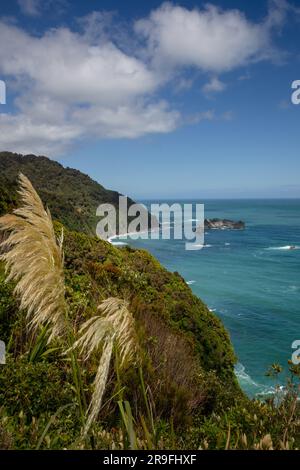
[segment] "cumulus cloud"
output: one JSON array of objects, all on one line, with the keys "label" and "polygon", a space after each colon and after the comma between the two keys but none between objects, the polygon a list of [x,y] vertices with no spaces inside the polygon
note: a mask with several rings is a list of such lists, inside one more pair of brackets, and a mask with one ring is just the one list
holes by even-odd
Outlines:
[{"label": "cumulus cloud", "polygon": [[59,155],[67,151],[71,145],[80,140],[87,138],[123,138],[132,139],[151,133],[164,133],[173,131],[179,123],[180,115],[177,111],[171,111],[165,101],[152,104],[138,103],[134,105],[126,105],[115,108],[96,105],[89,107],[76,107],[66,115],[65,110],[59,109],[59,105],[44,103],[40,106],[35,106],[33,102],[29,113],[29,108],[25,107],[25,111],[16,115],[8,114],[0,114],[0,147],[22,153],[31,153]]},{"label": "cumulus cloud", "polygon": [[6,48],[0,49],[0,73],[18,80],[20,93],[15,100],[17,114],[1,114],[0,148],[24,151],[55,154],[64,152],[67,147],[77,139],[83,139],[88,137],[103,138],[134,138],[150,133],[162,133],[174,130],[179,120],[179,112],[171,110],[167,103],[149,99],[159,85],[158,77],[140,60],[123,52],[107,39],[100,39],[97,45],[90,42],[90,35],[76,33],[66,28],[60,28],[48,31],[42,37],[34,37],[16,26],[1,22],[0,27],[0,43],[6,44]]},{"label": "cumulus cloud", "polygon": [[73,116],[76,123],[85,122],[88,126],[91,132],[97,137],[122,138],[135,138],[150,133],[162,133],[169,132],[175,129],[180,119],[180,112],[169,110],[169,105],[164,101],[160,101],[152,104],[138,103],[134,105],[130,105],[120,106],[116,109],[112,109],[108,107],[101,107],[100,109],[96,106],[89,109],[77,109]]},{"label": "cumulus cloud", "polygon": [[[272,30],[283,23],[287,9],[285,0],[273,0],[273,5],[267,18],[258,24],[249,21],[239,10],[222,10],[210,5],[201,10],[191,10],[168,3],[151,12],[149,16],[136,22],[128,40],[116,30],[113,15],[101,12],[95,12],[79,20],[76,32],[68,27],[51,28],[40,35],[31,34],[15,24],[0,22],[0,43],[5,45],[0,51],[0,73],[12,86],[8,88],[15,91],[13,111],[0,114],[0,149],[59,155],[75,143],[90,138],[135,138],[151,133],[167,133],[190,121],[158,95],[164,85],[172,85],[182,92],[192,87],[194,81],[188,73],[190,67],[196,68],[195,75],[201,73],[212,77],[202,90],[207,93],[224,91],[225,85],[218,77],[221,73],[252,62],[272,57]],[[36,0],[18,0],[24,13],[33,16],[40,14],[42,2]],[[214,112],[200,110],[191,121],[214,120]],[[55,0],[47,0],[48,5]]]},{"label": "cumulus cloud", "polygon": [[226,89],[226,84],[220,80],[216,77],[212,77],[210,81],[205,84],[202,88],[203,92],[206,94],[216,93],[221,92]]},{"label": "cumulus cloud", "polygon": [[29,113],[16,115],[6,114],[0,114],[0,126],[1,130],[0,141],[0,147],[5,150],[22,153],[34,153],[53,156],[61,154],[66,151],[69,145],[81,136],[82,131],[81,126],[77,127],[73,124],[68,124],[67,122],[59,123],[41,122],[32,118]]},{"label": "cumulus cloud", "polygon": [[0,50],[0,65],[2,73],[14,76],[24,76],[33,81],[35,90],[71,103],[100,102],[118,103],[154,90],[157,85],[156,76],[140,61],[123,53],[113,44],[109,42],[102,43],[97,46],[91,46],[84,37],[65,28],[51,30],[41,38],[33,37],[13,26],[1,23],[0,28],[0,43],[7,45]]},{"label": "cumulus cloud", "polygon": [[205,71],[222,72],[227,71],[254,61],[270,58],[273,53],[272,49],[271,32],[273,27],[282,24],[285,18],[286,4],[283,0],[273,0],[268,17],[262,22],[257,24],[249,21],[240,10],[224,10],[210,4],[206,5],[203,10],[196,9],[190,10],[180,6],[176,6],[170,3],[165,3],[159,8],[151,13],[149,18],[138,20],[134,26],[137,33],[143,35],[147,42],[148,55],[156,67],[172,68],[189,66],[198,68]]}]

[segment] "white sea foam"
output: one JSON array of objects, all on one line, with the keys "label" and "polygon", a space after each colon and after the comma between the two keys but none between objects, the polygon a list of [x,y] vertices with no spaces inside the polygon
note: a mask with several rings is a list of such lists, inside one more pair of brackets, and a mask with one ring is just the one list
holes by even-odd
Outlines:
[{"label": "white sea foam", "polygon": [[186,283],[187,285],[191,285],[195,283],[197,281],[193,280],[188,281]]},{"label": "white sea foam", "polygon": [[288,290],[292,291],[296,291],[299,290],[299,286],[295,285],[289,285],[288,288]]},{"label": "white sea foam", "polygon": [[261,388],[259,384],[258,384],[246,373],[245,368],[242,363],[238,363],[235,367],[235,372],[236,376],[241,384],[242,385],[250,386],[255,388],[260,389]]},{"label": "white sea foam", "polygon": [[249,393],[253,396],[259,397],[263,397],[272,395],[276,394],[277,399],[279,403],[286,393],[286,387],[282,386],[275,387],[271,385],[269,386],[257,383],[252,379],[250,375],[246,373],[245,368],[242,363],[238,363],[235,367],[235,373],[238,380],[241,385],[241,387],[245,389]]},{"label": "white sea foam", "polygon": [[263,396],[265,396],[274,395],[275,393],[279,395],[278,397],[279,401],[281,396],[282,399],[287,392],[286,386],[280,385],[276,387],[273,386],[267,387],[266,386],[264,390],[259,392],[258,395]]},{"label": "white sea foam", "polygon": [[153,228],[153,229],[137,232],[130,232],[126,233],[118,234],[112,236],[107,239],[108,242],[111,243],[116,244],[112,242],[114,241],[112,240],[119,239],[127,239],[128,237],[132,237],[133,239],[138,238],[138,236],[143,234],[155,232],[159,230],[159,228]]},{"label": "white sea foam", "polygon": [[210,244],[203,244],[205,245],[201,244],[195,244],[194,247],[201,248],[208,248],[214,246]]},{"label": "white sea foam", "polygon": [[296,250],[300,249],[300,246],[294,245],[284,245],[286,246],[271,247],[265,248],[268,250],[281,250],[285,251],[288,250]]},{"label": "white sea foam", "polygon": [[114,246],[127,246],[128,244],[129,243],[115,241],[111,241],[111,244]]}]

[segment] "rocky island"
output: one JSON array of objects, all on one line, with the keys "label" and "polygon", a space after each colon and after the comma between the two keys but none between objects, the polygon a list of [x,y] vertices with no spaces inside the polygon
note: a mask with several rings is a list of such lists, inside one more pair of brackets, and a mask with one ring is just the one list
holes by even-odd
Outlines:
[{"label": "rocky island", "polygon": [[204,224],[205,229],[221,229],[219,230],[230,229],[241,230],[245,228],[245,223],[242,221],[235,221],[227,219],[214,218],[212,219],[205,219]]}]

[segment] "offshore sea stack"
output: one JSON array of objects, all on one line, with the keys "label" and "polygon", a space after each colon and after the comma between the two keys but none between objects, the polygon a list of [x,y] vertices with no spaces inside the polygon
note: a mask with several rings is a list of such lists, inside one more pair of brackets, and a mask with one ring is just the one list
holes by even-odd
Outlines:
[{"label": "offshore sea stack", "polygon": [[222,230],[229,229],[241,230],[245,228],[245,222],[241,221],[235,221],[227,219],[224,219],[215,218],[211,219],[205,219],[204,224],[205,229],[218,229]]}]

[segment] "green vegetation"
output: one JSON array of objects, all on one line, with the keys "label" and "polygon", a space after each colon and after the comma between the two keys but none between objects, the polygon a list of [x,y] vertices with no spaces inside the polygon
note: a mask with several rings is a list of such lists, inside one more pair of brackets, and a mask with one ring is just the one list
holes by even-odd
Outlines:
[{"label": "green vegetation", "polygon": [[[300,448],[300,414],[297,400],[299,369],[291,366],[292,379],[284,396],[272,397],[265,402],[250,400],[241,392],[234,374],[235,357],[227,332],[218,318],[210,312],[204,303],[193,295],[189,287],[178,273],[169,273],[148,252],[127,247],[118,248],[85,233],[72,230],[64,223],[63,266],[64,298],[54,303],[67,310],[67,337],[58,330],[53,334],[53,324],[47,310],[33,330],[28,328],[27,305],[24,299],[25,286],[16,299],[13,291],[19,280],[13,279],[5,283],[4,262],[0,263],[0,338],[6,341],[8,352],[7,365],[0,365],[0,448],[33,449],[93,448],[102,449],[146,448],[172,449],[277,448]],[[94,403],[97,377],[106,345],[99,340],[100,349],[90,347],[89,357],[84,357],[74,341],[82,334],[81,326],[99,314],[98,306],[112,297],[121,299],[128,310],[124,311],[126,322],[116,323],[117,340],[112,343],[113,351],[107,376],[104,382],[104,394],[97,403],[100,407],[87,432],[83,432],[85,416],[89,416],[86,403]],[[128,335],[132,315],[134,325],[134,333],[138,359],[123,362],[125,345],[131,343]],[[0,203],[11,211],[19,202],[3,182],[0,198]],[[61,237],[63,218],[54,223],[56,238]],[[38,300],[31,291],[33,308],[37,310]],[[45,280],[44,285],[36,287],[50,296]],[[26,263],[20,262],[21,272],[26,273]],[[280,368],[274,364],[273,373],[280,374]],[[110,314],[119,314],[110,307]]]},{"label": "green vegetation", "polygon": [[[95,235],[96,225],[99,220],[96,216],[96,208],[103,203],[112,203],[118,210],[119,193],[106,189],[88,176],[75,169],[65,168],[59,163],[44,157],[32,155],[23,155],[7,152],[0,152],[0,216],[6,213],[8,209],[15,206],[18,198],[17,193],[17,178],[20,172],[28,177],[39,194],[43,202],[49,209],[54,219],[60,220],[67,228],[84,232]],[[134,202],[128,199],[128,205]]]}]

